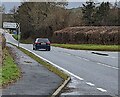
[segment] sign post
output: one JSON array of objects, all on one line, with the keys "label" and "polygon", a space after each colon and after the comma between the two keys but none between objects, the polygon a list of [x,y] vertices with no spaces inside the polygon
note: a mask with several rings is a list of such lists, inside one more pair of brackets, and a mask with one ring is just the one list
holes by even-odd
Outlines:
[{"label": "sign post", "polygon": [[20,40],[20,23],[16,23],[8,22],[3,22],[3,28],[10,29],[15,29],[19,32],[17,34],[18,40],[18,46],[19,48]]},{"label": "sign post", "polygon": [[20,23],[17,23],[18,35],[17,33],[18,41],[18,46],[19,48],[20,40]]}]

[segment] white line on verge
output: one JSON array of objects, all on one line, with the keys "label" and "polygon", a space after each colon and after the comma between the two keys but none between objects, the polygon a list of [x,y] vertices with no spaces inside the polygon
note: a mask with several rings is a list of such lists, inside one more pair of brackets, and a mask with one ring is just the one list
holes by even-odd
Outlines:
[{"label": "white line on verge", "polygon": [[78,79],[80,80],[84,80],[84,79],[74,74],[63,68],[57,65],[46,59],[40,56],[33,52],[32,52],[29,50],[23,47],[21,47],[32,53],[43,60],[49,63],[63,71],[67,73],[72,76],[73,76]]}]

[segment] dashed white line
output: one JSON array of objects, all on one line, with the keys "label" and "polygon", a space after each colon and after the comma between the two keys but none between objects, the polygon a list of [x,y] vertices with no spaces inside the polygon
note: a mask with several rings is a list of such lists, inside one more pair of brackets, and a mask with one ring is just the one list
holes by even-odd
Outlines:
[{"label": "dashed white line", "polygon": [[67,55],[71,56],[72,55],[67,53]]},{"label": "dashed white line", "polygon": [[[42,57],[31,51],[23,47],[21,47],[27,50],[32,53],[38,57],[51,64],[56,67],[65,72],[78,79],[82,81],[84,80],[84,79],[74,74],[63,68],[57,65],[46,59]],[[100,88],[98,88],[96,89],[102,92],[107,92],[107,90]],[[85,83],[91,86],[95,86],[95,85],[89,82],[87,82]]]},{"label": "dashed white line", "polygon": [[98,88],[96,89],[102,92],[107,92],[107,90],[100,88]]},{"label": "dashed white line", "polygon": [[87,85],[91,86],[95,86],[96,85],[89,82],[86,82]]},{"label": "dashed white line", "polygon": [[108,65],[101,63],[97,63],[97,64],[105,66],[111,68],[118,70],[119,68]]},{"label": "dashed white line", "polygon": [[112,58],[118,58],[116,57],[109,57]]},{"label": "dashed white line", "polygon": [[114,58],[118,58],[117,57],[105,56],[104,57]]},{"label": "dashed white line", "polygon": [[91,61],[85,58],[81,58],[84,59],[86,61]]}]

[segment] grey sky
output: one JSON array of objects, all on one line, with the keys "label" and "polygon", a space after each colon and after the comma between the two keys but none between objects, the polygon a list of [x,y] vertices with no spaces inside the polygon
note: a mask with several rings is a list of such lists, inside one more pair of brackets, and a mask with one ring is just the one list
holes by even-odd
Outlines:
[{"label": "grey sky", "polygon": [[[15,6],[19,6],[20,4],[20,2],[3,2],[2,4],[6,5],[5,6],[6,12],[10,12],[8,11],[13,8]],[[69,2],[68,5],[67,9],[68,7],[69,9],[72,8],[76,8],[81,6],[82,4],[82,2]]]}]

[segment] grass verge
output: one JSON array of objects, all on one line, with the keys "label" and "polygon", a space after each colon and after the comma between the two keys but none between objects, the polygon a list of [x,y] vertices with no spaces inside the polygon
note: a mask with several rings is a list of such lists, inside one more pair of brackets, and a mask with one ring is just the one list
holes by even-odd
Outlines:
[{"label": "grass verge", "polygon": [[89,44],[52,44],[52,46],[65,48],[69,49],[82,50],[90,50],[103,51],[120,51],[120,46],[119,48],[120,45],[103,45]]},{"label": "grass verge", "polygon": [[13,35],[12,35],[14,39],[18,40],[18,37],[20,40],[20,35],[15,34]]},{"label": "grass verge", "polygon": [[20,71],[16,64],[15,63],[13,59],[8,50],[10,48],[6,47],[3,51],[4,59],[3,58],[3,63],[2,67],[0,67],[1,72],[2,74],[1,75],[3,76],[0,76],[1,77],[0,80],[1,78],[0,83],[2,86],[8,85],[8,84],[13,82],[17,80],[20,76]]},{"label": "grass verge", "polygon": [[39,63],[43,65],[49,70],[53,72],[65,80],[67,80],[67,79],[69,76],[62,71],[58,69],[50,64],[44,61],[30,52],[20,47],[19,48],[20,50],[35,60]]},{"label": "grass verge", "polygon": [[[34,54],[20,47],[19,47],[16,46],[19,49],[24,53],[32,58],[37,61],[36,61],[48,69],[47,69],[50,70],[51,72],[53,72],[62,78],[62,79],[67,80],[68,77],[70,76],[68,75],[66,73],[51,65],[51,64],[45,61],[43,61],[43,60],[36,56]],[[11,44],[11,43],[8,43]],[[13,45],[13,44],[12,45]],[[15,45],[14,45],[15,46]]]},{"label": "grass verge", "polygon": [[[20,40],[20,43],[27,44],[32,44],[33,40],[30,38],[29,38],[25,40]],[[16,40],[18,40],[18,36],[20,39],[20,35],[12,35],[12,37]]]},{"label": "grass verge", "polygon": [[[10,44],[14,46],[15,46],[19,49],[24,53],[32,58],[45,67],[52,72],[53,72],[63,79],[64,79],[64,83],[63,81],[62,85],[59,86],[58,89],[54,90],[56,91],[54,92],[53,93],[50,97],[57,97],[60,93],[62,90],[63,88],[64,90],[64,87],[68,84],[71,79],[70,76],[61,70],[60,70],[57,68],[53,66],[49,63],[45,61],[44,61],[40,58],[36,56],[32,53],[20,47],[18,47],[16,45],[9,43]],[[54,94],[55,94],[55,95],[54,96]]]}]

